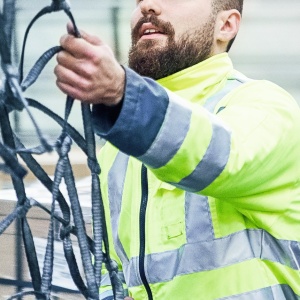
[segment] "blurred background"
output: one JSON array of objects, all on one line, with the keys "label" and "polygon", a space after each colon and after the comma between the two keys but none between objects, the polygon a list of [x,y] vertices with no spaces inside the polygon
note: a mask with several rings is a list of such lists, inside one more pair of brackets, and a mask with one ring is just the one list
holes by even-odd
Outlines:
[{"label": "blurred background", "polygon": [[[296,101],[300,104],[300,0],[245,0],[243,21],[241,29],[230,53],[236,69],[242,72],[250,78],[271,80],[284,88],[295,97]],[[135,0],[70,0],[72,11],[79,28],[100,36],[104,41],[110,45],[120,63],[127,65],[127,54],[130,44],[130,17],[135,5]],[[0,299],[5,299],[15,292],[31,286],[24,257],[24,251],[18,231],[18,224],[13,224],[11,228],[0,237]],[[60,37],[66,30],[67,17],[63,12],[50,14],[37,21],[30,33],[25,54],[24,75],[28,72],[40,55],[51,47],[57,45]],[[54,58],[45,69],[36,83],[26,91],[26,96],[37,100],[61,116],[64,114],[65,96],[56,88],[53,72],[55,64]],[[50,4],[51,0],[18,0],[17,7],[14,42],[15,62],[18,66],[24,33],[29,22],[42,7]],[[57,242],[57,270],[54,277],[55,281],[54,299],[84,299],[76,294],[63,259],[61,245]],[[90,225],[87,183],[83,179],[89,176],[85,158],[79,150],[75,148],[71,153],[71,159],[76,177],[79,182],[87,226]],[[36,135],[30,120],[25,112],[12,112],[11,119],[14,129],[26,145],[33,146],[37,142]],[[29,215],[29,221],[32,226],[39,257],[43,260],[43,252],[49,217],[39,211],[33,210]],[[9,177],[0,172],[0,220],[12,211],[15,201],[14,191],[7,189],[11,186]],[[47,137],[55,139],[61,130],[56,124],[43,114],[32,109],[39,126]],[[42,196],[41,201],[48,205],[51,198],[41,187],[36,185],[34,178],[29,173],[26,178],[28,185],[28,193],[38,198]],[[51,176],[58,157],[54,154],[46,154],[38,159]],[[80,105],[76,102],[70,118],[70,123],[82,133]],[[4,0],[0,0],[1,8]],[[100,147],[102,141],[98,140]]]},{"label": "blurred background", "polygon": [[[271,80],[285,88],[300,102],[300,0],[245,0],[243,23],[239,34],[231,51],[231,56],[236,68],[252,78],[265,79]],[[127,61],[127,54],[130,44],[130,29],[129,20],[135,5],[135,0],[104,0],[100,1],[90,0],[71,0],[72,11],[79,27],[99,36],[112,47],[119,62],[126,65]],[[37,21],[30,33],[27,44],[25,59],[24,73],[26,74],[33,64],[44,51],[57,44],[61,35],[65,33],[67,18],[64,13],[50,14]],[[36,99],[56,112],[63,116],[65,96],[56,88],[53,70],[55,63],[54,58],[33,86],[27,90],[26,96]],[[18,61],[22,44],[23,35],[27,25],[40,8],[48,4],[51,0],[36,0],[26,1],[17,1],[16,35],[15,39],[16,61]],[[34,134],[31,123],[28,119],[26,113],[20,113],[16,112],[14,116],[14,125],[17,132],[28,139]],[[58,128],[43,116],[37,116],[40,125],[44,132],[50,135],[56,134]],[[79,105],[76,105],[70,120],[77,129],[81,130]]]}]

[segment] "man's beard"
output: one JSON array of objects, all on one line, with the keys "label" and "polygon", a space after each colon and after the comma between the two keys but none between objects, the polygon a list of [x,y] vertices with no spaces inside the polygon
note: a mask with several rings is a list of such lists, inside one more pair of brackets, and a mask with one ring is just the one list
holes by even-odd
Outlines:
[{"label": "man's beard", "polygon": [[[177,41],[174,40],[175,33],[172,25],[168,22],[163,22],[153,15],[149,18],[142,18],[135,27],[132,32],[132,46],[129,52],[129,67],[136,71],[139,75],[150,77],[156,80],[170,75],[194,65],[210,57],[212,50],[214,33],[215,17],[211,16],[210,20],[204,24],[202,28],[186,34]],[[168,36],[168,40],[166,42],[166,46],[156,46],[157,41],[151,39],[143,40],[138,43],[139,36],[138,31],[141,25],[146,22],[150,22],[154,25],[163,30],[163,33]]]}]

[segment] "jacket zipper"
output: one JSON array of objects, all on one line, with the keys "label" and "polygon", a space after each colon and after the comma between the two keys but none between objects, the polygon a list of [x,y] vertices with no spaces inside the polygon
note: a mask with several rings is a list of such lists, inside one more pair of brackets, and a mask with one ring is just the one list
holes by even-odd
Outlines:
[{"label": "jacket zipper", "polygon": [[142,192],[141,199],[140,214],[139,218],[140,226],[140,241],[139,262],[139,270],[141,279],[146,290],[148,296],[148,300],[153,300],[153,295],[146,277],[145,272],[145,251],[146,237],[145,239],[146,231],[146,212],[148,200],[148,187],[147,168],[143,165],[142,164],[141,177],[141,184]]}]

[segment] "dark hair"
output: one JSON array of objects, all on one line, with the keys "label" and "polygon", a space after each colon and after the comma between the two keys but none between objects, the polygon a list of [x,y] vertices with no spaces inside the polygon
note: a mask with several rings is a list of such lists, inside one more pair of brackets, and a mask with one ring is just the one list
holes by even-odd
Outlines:
[{"label": "dark hair", "polygon": [[[242,16],[243,6],[243,0],[212,0],[212,4],[213,12],[215,15],[219,13],[221,11],[233,9],[237,9],[240,13]],[[235,36],[233,39],[229,41],[226,51],[228,52],[230,49],[235,39]]]}]

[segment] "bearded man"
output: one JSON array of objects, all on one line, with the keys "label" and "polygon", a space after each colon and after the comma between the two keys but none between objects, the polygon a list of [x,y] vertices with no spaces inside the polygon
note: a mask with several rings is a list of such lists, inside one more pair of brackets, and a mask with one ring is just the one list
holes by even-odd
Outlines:
[{"label": "bearded man", "polygon": [[[58,64],[55,69],[58,87],[64,92],[83,102],[93,104],[93,120],[96,133],[107,141],[100,154],[102,196],[104,200],[111,256],[117,262],[128,292],[124,299],[147,300],[225,299],[236,300],[300,299],[300,138],[300,111],[294,99],[285,91],[269,81],[250,80],[233,68],[228,52],[239,29],[243,4],[243,0],[137,0],[132,17],[132,45],[129,55],[129,67],[119,65],[108,46],[100,38],[82,32],[83,39],[74,38],[70,27],[69,34],[61,37],[61,46],[65,49],[57,55]],[[114,299],[109,280],[104,275],[100,299]]]}]

